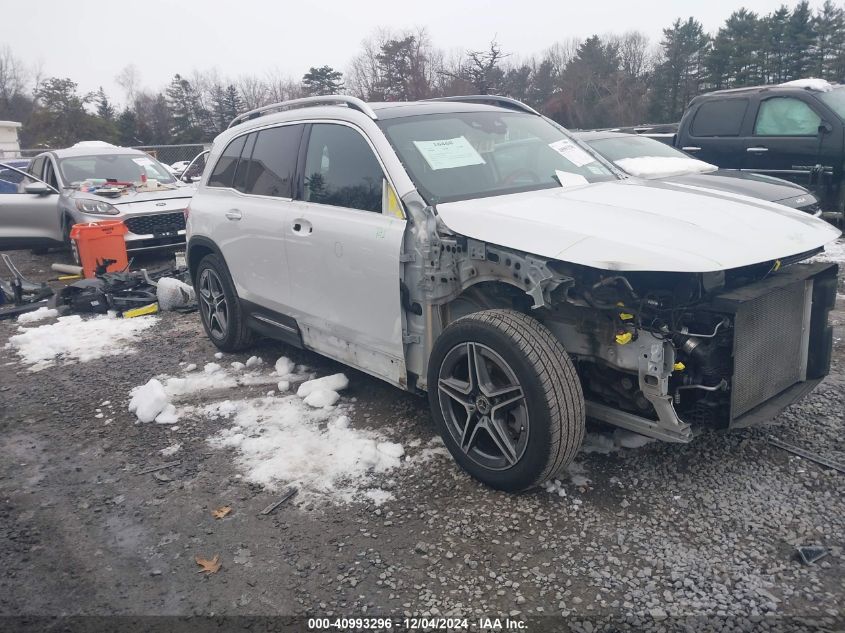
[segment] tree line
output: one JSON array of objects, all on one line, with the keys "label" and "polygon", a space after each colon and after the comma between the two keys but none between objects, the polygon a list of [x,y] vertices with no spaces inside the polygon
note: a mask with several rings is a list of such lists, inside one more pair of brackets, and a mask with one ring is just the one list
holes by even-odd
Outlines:
[{"label": "tree line", "polygon": [[785,81],[811,76],[841,83],[845,77],[845,9],[830,0],[815,12],[805,0],[791,7],[784,5],[764,16],[740,7],[715,33],[708,34],[696,18],[678,19],[664,30],[659,43],[636,31],[560,41],[540,53],[521,58],[494,39],[481,48],[449,52],[435,46],[426,28],[398,32],[381,28],[368,37],[343,71],[325,65],[312,67],[299,81],[279,72],[222,79],[214,70],[175,75],[163,90],[143,89],[139,69],[130,64],[115,79],[123,91],[124,105],[118,109],[103,89],[83,95],[72,78],[46,77],[26,66],[8,47],[0,48],[0,119],[22,121],[21,142],[24,147],[63,147],[80,140],[96,139],[127,145],[210,142],[238,114],[267,104],[304,96],[346,93],[371,101],[413,100],[462,94],[498,94],[520,99],[569,128],[591,128],[677,121],[692,97],[711,90]]}]

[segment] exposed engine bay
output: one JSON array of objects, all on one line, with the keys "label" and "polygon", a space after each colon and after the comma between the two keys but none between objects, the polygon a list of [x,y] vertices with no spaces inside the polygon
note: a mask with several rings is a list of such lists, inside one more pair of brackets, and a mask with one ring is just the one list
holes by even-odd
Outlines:
[{"label": "exposed engine bay", "polygon": [[[666,441],[685,442],[691,441],[693,425],[719,428],[746,426],[769,419],[811,390],[829,371],[833,335],[827,319],[836,299],[836,264],[800,264],[817,251],[736,269],[707,273],[651,272],[617,272],[537,258],[470,239],[443,237],[425,257],[422,284],[434,310],[435,320],[443,326],[471,311],[506,306],[529,312],[557,336],[574,361],[582,383],[589,417]],[[422,306],[403,288],[403,303],[410,313],[422,315]]]}]

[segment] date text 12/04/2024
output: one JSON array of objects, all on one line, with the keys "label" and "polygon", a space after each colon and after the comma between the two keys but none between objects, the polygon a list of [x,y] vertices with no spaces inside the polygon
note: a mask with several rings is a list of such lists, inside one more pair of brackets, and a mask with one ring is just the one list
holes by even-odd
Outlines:
[{"label": "date text 12/04/2024", "polygon": [[485,631],[502,630],[524,630],[527,626],[524,621],[507,617],[482,617],[473,622],[467,618],[412,617],[392,618],[377,617],[367,618],[308,618],[308,629],[313,631],[326,630],[370,630],[377,631],[394,629],[401,630],[456,630],[472,628]]}]

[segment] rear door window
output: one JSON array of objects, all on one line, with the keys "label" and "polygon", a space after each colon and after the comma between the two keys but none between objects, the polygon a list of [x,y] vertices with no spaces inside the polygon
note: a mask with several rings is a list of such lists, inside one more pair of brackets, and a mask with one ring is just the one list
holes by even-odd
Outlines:
[{"label": "rear door window", "polygon": [[236,180],[240,181],[243,172],[243,189],[238,188],[248,194],[276,197],[291,198],[293,194],[293,181],[298,157],[300,141],[304,126],[300,124],[263,129],[259,131],[252,150],[248,156],[249,143],[244,151]]},{"label": "rear door window", "polygon": [[208,186],[213,187],[232,187],[236,169],[246,138],[246,134],[231,141],[218,160],[212,173],[209,178]]},{"label": "rear door window", "polygon": [[250,160],[255,144],[257,133],[253,132],[247,136],[235,173],[233,184],[234,188],[239,191],[245,192],[247,179],[247,174],[250,164]]},{"label": "rear door window", "polygon": [[748,105],[748,99],[725,99],[727,100],[706,101],[699,107],[692,124],[691,129],[692,136],[705,137],[739,136]]},{"label": "rear door window", "polygon": [[753,131],[756,136],[816,136],[821,122],[820,116],[805,102],[791,97],[778,97],[765,100],[761,103]]},{"label": "rear door window", "polygon": [[311,202],[368,211],[382,212],[382,181],[384,177],[381,167],[371,147],[360,133],[348,126],[336,124],[314,124],[311,130],[306,158],[303,191],[304,199]]}]

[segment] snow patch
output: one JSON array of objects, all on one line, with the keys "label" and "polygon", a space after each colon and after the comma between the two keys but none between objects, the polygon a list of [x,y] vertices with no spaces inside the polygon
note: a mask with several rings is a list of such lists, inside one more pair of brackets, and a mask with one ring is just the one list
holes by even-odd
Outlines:
[{"label": "snow patch", "polygon": [[628,430],[617,428],[611,433],[586,433],[580,452],[588,454],[590,453],[609,454],[617,451],[621,448],[632,449],[639,448],[656,440]]},{"label": "snow patch", "polygon": [[155,420],[170,405],[168,396],[162,384],[158,379],[152,378],[146,384],[133,388],[130,393],[131,397],[128,407],[128,411],[135,414],[139,421],[147,423]]},{"label": "snow patch", "polygon": [[719,167],[693,158],[683,157],[641,156],[637,157],[620,159],[615,162],[622,170],[634,176],[648,179],[716,171]]},{"label": "snow patch", "polygon": [[351,501],[365,490],[373,474],[386,472],[401,466],[402,447],[389,441],[374,431],[353,429],[345,415],[334,418],[324,409],[310,409],[298,396],[289,396],[281,398],[256,398],[210,405],[203,410],[210,417],[227,415],[232,425],[208,439],[212,447],[235,449],[238,453],[238,462],[248,480],[275,489],[281,484],[297,486],[303,492],[329,496],[337,500]]},{"label": "snow patch", "polygon": [[307,381],[301,384],[297,391],[297,395],[302,398],[305,398],[314,392],[321,391],[339,391],[348,387],[348,378],[342,373],[332,375]]},{"label": "snow patch", "polygon": [[282,355],[276,362],[274,366],[275,371],[278,376],[283,378],[295,372],[295,363],[290,359]]},{"label": "snow patch", "polygon": [[22,314],[17,319],[17,323],[24,324],[40,321],[44,319],[58,316],[58,310],[45,307],[41,307],[34,311]]},{"label": "snow patch", "polygon": [[14,350],[25,364],[31,365],[30,371],[40,371],[61,361],[66,365],[78,362],[86,362],[110,356],[118,356],[135,353],[135,349],[131,344],[139,340],[144,332],[158,323],[158,317],[144,316],[126,320],[109,314],[83,319],[79,314],[58,318],[55,323],[28,328],[19,327],[20,333],[10,337],[6,347]]},{"label": "snow patch", "polygon": [[840,240],[828,243],[823,253],[820,253],[809,260],[813,262],[833,262],[845,264],[845,240]]},{"label": "snow patch", "polygon": [[324,408],[333,406],[340,399],[340,395],[335,391],[323,389],[318,389],[310,392],[303,400],[303,401],[310,406],[318,408]]},{"label": "snow patch", "polygon": [[790,87],[803,88],[825,92],[833,91],[833,85],[824,79],[814,78],[807,78],[803,79],[798,79],[782,83],[781,86]]},{"label": "snow patch", "polygon": [[172,456],[178,452],[182,449],[182,443],[175,443],[159,451],[159,454],[165,457]]}]

